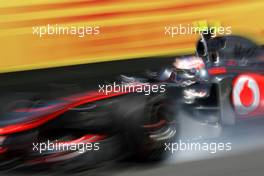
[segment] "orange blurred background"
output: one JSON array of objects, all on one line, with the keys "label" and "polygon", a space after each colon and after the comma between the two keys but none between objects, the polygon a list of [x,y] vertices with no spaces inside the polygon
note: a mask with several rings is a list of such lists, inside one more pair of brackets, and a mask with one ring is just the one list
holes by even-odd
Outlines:
[{"label": "orange blurred background", "polygon": [[[193,53],[198,35],[178,35],[172,38],[168,36],[164,35],[164,26],[176,26],[180,24],[191,24],[196,21],[205,20],[212,20],[221,22],[222,26],[232,26],[232,33],[249,37],[253,39],[260,44],[264,43],[264,0],[232,0],[228,1],[224,0],[193,0],[189,1],[173,0],[166,1],[162,0],[50,0],[0,0],[0,46],[1,50],[0,55],[1,60],[0,65],[0,73],[61,66],[116,60],[132,58],[166,55],[178,55],[182,54]],[[82,38],[75,36],[66,35],[37,37],[32,34],[32,26],[43,26],[49,24],[54,24],[72,26],[100,26],[100,35],[89,35]]]}]

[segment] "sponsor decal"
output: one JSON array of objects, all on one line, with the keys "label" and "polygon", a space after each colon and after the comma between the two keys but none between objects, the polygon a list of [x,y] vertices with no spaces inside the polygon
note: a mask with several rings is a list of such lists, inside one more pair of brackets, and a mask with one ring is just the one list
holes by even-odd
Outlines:
[{"label": "sponsor decal", "polygon": [[256,80],[250,76],[243,75],[243,76],[238,77],[234,84],[232,97],[236,113],[240,115],[246,115],[252,112],[258,108],[260,104],[260,91],[259,86]]}]

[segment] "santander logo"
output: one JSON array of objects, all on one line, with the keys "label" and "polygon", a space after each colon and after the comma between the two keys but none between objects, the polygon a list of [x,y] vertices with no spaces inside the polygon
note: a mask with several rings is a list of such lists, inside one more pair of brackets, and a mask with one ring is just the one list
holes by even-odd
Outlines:
[{"label": "santander logo", "polygon": [[246,115],[252,112],[257,109],[260,103],[260,91],[259,86],[255,79],[249,76],[244,75],[239,77],[238,78],[234,84],[232,96],[235,109],[236,113],[237,113],[240,115]]}]

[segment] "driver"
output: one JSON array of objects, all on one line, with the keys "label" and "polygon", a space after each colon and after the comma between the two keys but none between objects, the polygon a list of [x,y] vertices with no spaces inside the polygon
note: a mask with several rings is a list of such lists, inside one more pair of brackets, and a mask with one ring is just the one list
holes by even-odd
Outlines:
[{"label": "driver", "polygon": [[177,76],[177,80],[178,84],[185,88],[183,92],[184,96],[184,99],[186,103],[193,103],[196,98],[201,98],[209,96],[209,93],[210,87],[208,83],[209,81],[209,75],[206,69],[203,59],[199,57],[195,56],[189,56],[191,57],[177,58],[176,58],[173,64],[173,67],[176,72]]},{"label": "driver", "polygon": [[209,75],[206,69],[203,59],[199,57],[195,56],[189,56],[185,57],[175,58],[175,59],[172,65],[172,68],[162,70],[158,75],[157,73],[156,79],[163,82],[168,82],[176,84],[176,86],[183,87],[184,89],[183,93],[184,95],[184,99],[186,103],[193,103],[196,98],[201,98],[209,96],[210,85],[209,82]]}]

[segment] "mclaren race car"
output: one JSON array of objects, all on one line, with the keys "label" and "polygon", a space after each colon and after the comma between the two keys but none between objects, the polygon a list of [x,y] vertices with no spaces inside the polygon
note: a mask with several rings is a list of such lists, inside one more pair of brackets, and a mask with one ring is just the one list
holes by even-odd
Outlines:
[{"label": "mclaren race car", "polygon": [[[29,92],[6,94],[1,98],[0,145],[0,169],[5,170],[25,170],[35,168],[39,169],[60,170],[73,172],[98,167],[113,161],[131,158],[142,161],[150,161],[162,159],[166,154],[164,150],[164,143],[177,140],[179,133],[190,129],[190,123],[194,124],[189,132],[193,131],[200,136],[206,136],[210,134],[214,136],[220,135],[221,128],[226,125],[233,125],[238,121],[258,118],[264,116],[263,104],[264,98],[264,59],[263,48],[248,39],[238,36],[229,36],[213,37],[209,34],[203,34],[201,38],[197,43],[196,55],[190,56],[177,57],[173,63],[164,69],[154,70],[147,70],[142,74],[129,76],[121,74],[118,86],[130,85],[122,89],[114,89],[101,91],[82,88],[82,91],[55,94]],[[146,90],[145,87],[156,87],[166,91],[153,92],[146,94],[140,90]],[[198,125],[207,130],[194,130]],[[187,120],[183,114],[187,114],[191,119]],[[215,134],[210,130],[217,130]]]}]

